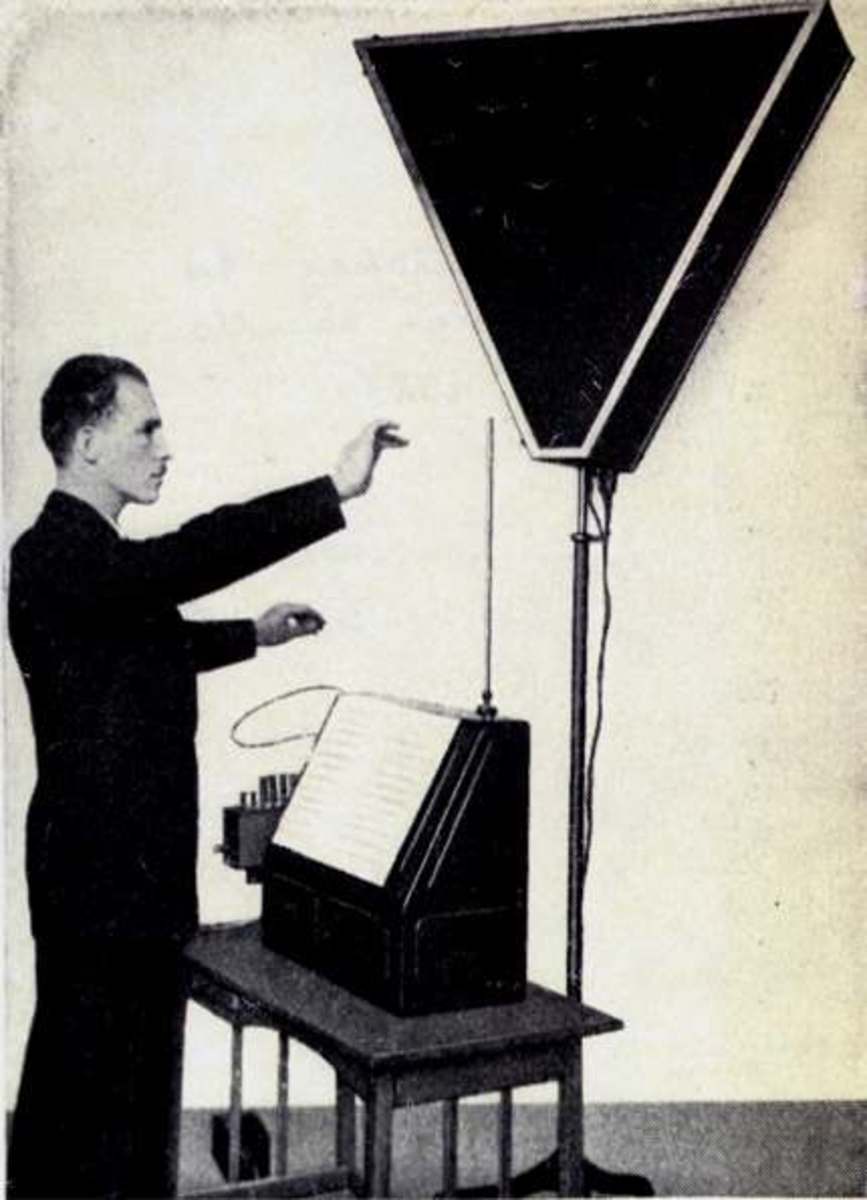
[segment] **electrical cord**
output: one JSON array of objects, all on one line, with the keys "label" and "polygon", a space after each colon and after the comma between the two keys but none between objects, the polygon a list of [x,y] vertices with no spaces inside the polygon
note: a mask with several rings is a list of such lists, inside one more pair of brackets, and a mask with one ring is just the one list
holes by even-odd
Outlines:
[{"label": "electrical cord", "polygon": [[[344,689],[331,684],[316,684],[297,687],[270,697],[242,713],[232,725],[229,736],[236,745],[243,749],[260,749],[288,743],[293,741],[318,738],[327,717],[340,695],[344,694]],[[320,691],[334,692],[334,698],[317,730],[294,733],[277,738],[260,741],[246,741],[241,739],[238,731],[247,720],[281,701],[292,699],[303,694]]]},{"label": "electrical cord", "polygon": [[609,571],[609,550],[612,522],[613,499],[617,481],[616,473],[606,470],[594,478],[599,491],[603,507],[602,519],[593,501],[592,492],[590,498],[590,507],[598,529],[602,555],[603,613],[600,643],[596,667],[596,718],[585,769],[581,878],[582,896],[587,877],[594,831],[594,790],[596,757],[604,720],[604,681],[606,654],[613,610]]},{"label": "electrical cord", "polygon": [[[348,690],[335,685],[321,683],[298,687],[272,696],[243,712],[232,725],[229,736],[236,745],[243,749],[258,749],[267,748],[297,740],[318,738],[337,700],[342,696],[362,697],[386,701],[422,711],[454,718],[475,718],[477,714],[454,706],[408,698],[370,690]],[[238,730],[251,717],[284,700],[292,699],[300,695],[318,691],[327,691],[333,693],[334,697],[317,729],[311,731],[297,732],[272,739],[252,742],[240,739]]]}]

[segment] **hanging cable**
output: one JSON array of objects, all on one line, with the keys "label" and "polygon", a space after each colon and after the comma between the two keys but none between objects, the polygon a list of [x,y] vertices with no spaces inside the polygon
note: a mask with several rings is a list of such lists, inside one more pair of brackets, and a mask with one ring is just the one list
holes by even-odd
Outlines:
[{"label": "hanging cable", "polygon": [[317,739],[328,713],[315,730],[294,733],[262,741],[245,741],[239,735],[239,730],[248,719],[282,701],[292,699],[303,694],[324,691],[334,693],[334,699],[329,707],[328,712],[344,690],[336,685],[324,684],[316,684],[298,687],[270,697],[242,713],[232,725],[229,736],[236,745],[244,749],[261,749],[283,744],[298,740]]},{"label": "hanging cable", "polygon": [[613,501],[617,480],[616,473],[605,471],[594,477],[602,501],[603,511],[601,518],[590,493],[590,507],[597,525],[602,556],[603,614],[596,668],[596,718],[585,770],[582,852],[581,877],[582,894],[586,880],[592,846],[594,825],[594,785],[596,756],[604,720],[604,682],[606,655],[613,608],[609,574],[609,546],[611,534]]},{"label": "hanging cable", "polygon": [[[397,695],[392,693],[370,690],[350,690],[334,685],[322,683],[302,686],[271,696],[243,712],[235,721],[230,730],[229,737],[240,749],[258,749],[267,748],[298,740],[313,739],[315,743],[338,699],[342,697],[356,697],[380,700],[424,712],[445,716],[456,719],[472,719],[477,715],[469,710],[452,705]],[[324,691],[333,693],[334,698],[328,707],[320,723],[315,730],[296,732],[261,741],[246,741],[239,736],[239,730],[247,720],[282,701],[292,699],[303,694]]]}]

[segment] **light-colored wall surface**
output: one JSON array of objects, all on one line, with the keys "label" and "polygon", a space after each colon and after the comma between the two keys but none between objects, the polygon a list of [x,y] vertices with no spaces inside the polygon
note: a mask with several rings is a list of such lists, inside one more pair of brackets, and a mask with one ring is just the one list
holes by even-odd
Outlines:
[{"label": "light-colored wall surface", "polygon": [[[473,706],[482,682],[484,418],[498,418],[495,679],[498,706],[533,723],[530,975],[551,986],[564,986],[572,471],[532,464],[523,451],[351,45],[354,36],[611,13],[607,0],[556,7],[523,2],[493,5],[334,6],[287,11],[166,4],[161,15],[33,6],[6,30],[13,58],[6,99],[7,194],[4,431],[6,544],[33,519],[53,476],[37,435],[37,397],[62,359],[87,349],[123,354],[146,368],[161,406],[175,460],[158,507],[128,514],[129,533],[165,530],[201,509],[329,469],[341,442],[375,415],[399,420],[413,445],[383,462],[372,493],[349,507],[347,532],[189,609],[192,616],[251,615],[283,597],[311,602],[328,617],[326,633],[203,680],[199,750],[203,776],[200,893],[205,921],[256,915],[259,896],[210,852],[220,836],[221,807],[265,771],[295,766],[300,751],[244,753],[227,740],[233,718],[271,694],[318,680]],[[859,1098],[866,1088],[867,788],[864,763],[865,389],[867,75],[856,64],[725,307],[638,473],[621,479],[615,505],[611,571],[615,610],[606,681],[606,720],[596,774],[596,830],[586,910],[588,1001],[624,1017],[628,1029],[587,1048],[587,1095],[594,1100]],[[34,993],[22,865],[24,812],[35,773],[24,691],[11,657],[6,667],[6,902],[7,1104],[12,1105]],[[228,1037],[208,1016],[190,1018],[185,1094],[188,1104],[219,1104],[227,1092]],[[293,1095],[307,1102],[329,1097],[330,1074],[302,1049],[294,1057]],[[250,1039],[250,1100],[271,1100],[273,1047],[265,1035]],[[835,10],[855,55],[867,56],[867,9],[861,0],[836,0]],[[306,712],[275,712],[275,729],[305,727]]]}]

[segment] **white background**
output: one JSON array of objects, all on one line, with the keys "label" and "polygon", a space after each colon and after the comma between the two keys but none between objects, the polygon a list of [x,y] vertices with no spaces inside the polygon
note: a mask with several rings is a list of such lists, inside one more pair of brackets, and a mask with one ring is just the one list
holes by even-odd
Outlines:
[{"label": "white background", "polygon": [[[28,8],[8,24],[4,452],[6,544],[32,520],[52,482],[51,464],[38,439],[38,396],[63,358],[86,350],[124,354],[148,372],[175,457],[159,506],[129,514],[129,533],[163,530],[204,508],[329,469],[342,442],[373,416],[398,419],[413,445],[384,459],[371,494],[347,507],[348,531],[189,610],[192,616],[250,615],[284,597],[315,604],[329,620],[324,634],[203,680],[199,750],[203,777],[200,890],[205,921],[257,914],[258,894],[210,853],[220,836],[221,808],[265,771],[297,765],[297,749],[273,756],[236,750],[226,736],[235,716],[276,691],[321,680],[473,707],[482,683],[484,418],[498,418],[495,685],[500,710],[531,720],[533,732],[530,970],[536,981],[564,986],[571,545],[575,498],[571,470],[531,463],[523,451],[352,47],[354,36],[611,13],[611,2],[569,4],[295,8],[171,6]],[[627,1030],[587,1047],[589,1100],[857,1098],[864,1095],[867,889],[864,739],[865,271],[865,68],[855,65],[637,473],[620,479],[611,556],[615,614],[609,658],[605,731],[598,762],[596,835],[586,910],[586,999],[626,1019]],[[10,658],[6,678],[7,1105],[12,1106],[32,1001],[32,958],[23,881],[23,819],[35,772],[23,686]],[[228,1092],[228,1034],[200,1013],[189,1022],[185,1103],[220,1104]],[[330,1073],[301,1051],[291,1087],[301,1102],[329,1099]],[[271,1101],[273,1048],[264,1035],[252,1041],[248,1099]],[[837,0],[834,7],[856,56],[867,56],[867,8],[858,0]],[[618,6],[617,12],[694,8],[695,0]],[[282,727],[304,726],[303,714],[283,713]]]}]

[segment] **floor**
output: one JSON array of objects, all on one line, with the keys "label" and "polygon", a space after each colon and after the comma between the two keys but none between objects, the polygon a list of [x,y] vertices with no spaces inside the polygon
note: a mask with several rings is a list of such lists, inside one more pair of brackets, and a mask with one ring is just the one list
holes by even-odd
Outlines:
[{"label": "floor", "polygon": [[[645,1104],[588,1106],[586,1113],[586,1148],[589,1157],[608,1170],[637,1172],[650,1177],[658,1196],[867,1197],[867,1103],[836,1103]],[[428,1105],[396,1113],[392,1190],[397,1197],[431,1197],[440,1187],[440,1107]],[[465,1185],[493,1181],[496,1169],[496,1108],[491,1104],[462,1104],[459,1137],[459,1183]],[[293,1109],[290,1120],[290,1168],[304,1170],[333,1162],[333,1118],[328,1108]],[[184,1113],[181,1158],[181,1191],[207,1188],[222,1181],[210,1153],[212,1112],[199,1110]],[[554,1145],[555,1114],[552,1105],[514,1105],[515,1169],[522,1170],[550,1152]],[[273,1119],[270,1111],[259,1110],[267,1124]]]}]

